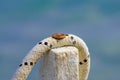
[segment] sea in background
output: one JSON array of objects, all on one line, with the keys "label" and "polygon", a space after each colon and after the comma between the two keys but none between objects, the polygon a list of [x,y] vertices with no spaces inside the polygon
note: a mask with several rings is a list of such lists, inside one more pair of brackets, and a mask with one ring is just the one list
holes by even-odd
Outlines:
[{"label": "sea in background", "polygon": [[[88,80],[120,80],[120,26],[120,0],[0,0],[0,71],[0,80],[10,80],[24,57],[32,48],[38,42],[43,39],[50,36],[54,33],[58,32],[69,33],[74,34],[80,37],[85,41],[89,48],[91,59],[91,69],[90,74]],[[34,67],[27,80],[40,80],[39,77],[39,67],[40,63],[39,61],[35,67]]]}]

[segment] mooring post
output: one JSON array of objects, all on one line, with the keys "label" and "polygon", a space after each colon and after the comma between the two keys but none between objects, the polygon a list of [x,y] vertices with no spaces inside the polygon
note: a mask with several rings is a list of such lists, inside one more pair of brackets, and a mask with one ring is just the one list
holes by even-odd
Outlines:
[{"label": "mooring post", "polygon": [[73,47],[69,47],[71,46],[67,47],[62,47],[49,50],[51,51],[47,53],[49,54],[45,54],[43,59],[43,63],[42,61],[43,64],[39,64],[43,66],[40,67],[40,73],[41,79],[39,80],[79,80],[79,53],[77,48]]}]

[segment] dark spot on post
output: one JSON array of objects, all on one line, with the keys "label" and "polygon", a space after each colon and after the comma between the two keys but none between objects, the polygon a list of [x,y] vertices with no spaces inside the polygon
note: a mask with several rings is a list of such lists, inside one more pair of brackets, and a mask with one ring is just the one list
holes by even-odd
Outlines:
[{"label": "dark spot on post", "polygon": [[50,48],[52,48],[52,45],[50,45]]},{"label": "dark spot on post", "polygon": [[46,45],[48,45],[48,42],[43,43]]},{"label": "dark spot on post", "polygon": [[28,65],[27,61],[26,63],[25,61],[24,65]]},{"label": "dark spot on post", "polygon": [[21,64],[18,66],[21,67],[23,65]]},{"label": "dark spot on post", "polygon": [[33,62],[30,62],[31,67],[33,64]]},{"label": "dark spot on post", "polygon": [[84,63],[80,62],[78,63],[81,65]]},{"label": "dark spot on post", "polygon": [[71,37],[72,41],[74,38],[72,35]]},{"label": "dark spot on post", "polygon": [[39,44],[42,44],[42,42],[39,42]]},{"label": "dark spot on post", "polygon": [[84,59],[84,62],[87,62],[87,59]]}]

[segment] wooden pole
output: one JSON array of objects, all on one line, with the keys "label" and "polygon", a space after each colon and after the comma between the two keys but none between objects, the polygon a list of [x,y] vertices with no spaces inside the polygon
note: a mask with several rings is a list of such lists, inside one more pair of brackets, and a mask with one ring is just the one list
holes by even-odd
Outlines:
[{"label": "wooden pole", "polygon": [[44,55],[43,62],[41,63],[44,63],[40,65],[42,65],[40,68],[40,73],[41,79],[39,80],[79,80],[79,52],[77,48],[70,46],[68,47],[61,47],[53,49],[51,49],[49,53]]}]

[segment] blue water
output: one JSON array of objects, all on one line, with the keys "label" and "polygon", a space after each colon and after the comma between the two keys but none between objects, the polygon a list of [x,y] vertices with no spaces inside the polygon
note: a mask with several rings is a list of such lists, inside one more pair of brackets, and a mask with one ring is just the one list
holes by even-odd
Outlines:
[{"label": "blue water", "polygon": [[[91,69],[90,73],[89,78],[88,80],[119,80],[120,78],[119,73],[120,75],[120,56],[120,23],[120,1],[118,0],[90,0],[92,1],[77,0],[45,0],[0,0],[0,71],[0,80],[10,80],[13,74],[16,70],[18,66],[21,62],[24,57],[31,49],[36,43],[54,33],[58,32],[71,33],[77,35],[82,38],[84,39],[88,46],[91,54]],[[38,63],[34,68],[28,78],[28,80],[40,80],[39,77],[39,67],[40,63]]]}]

